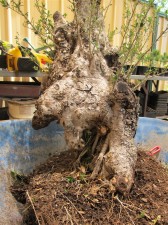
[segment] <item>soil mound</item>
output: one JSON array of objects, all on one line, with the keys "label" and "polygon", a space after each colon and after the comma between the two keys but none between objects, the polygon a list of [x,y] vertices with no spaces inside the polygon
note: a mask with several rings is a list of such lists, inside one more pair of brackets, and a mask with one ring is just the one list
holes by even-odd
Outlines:
[{"label": "soil mound", "polygon": [[99,180],[90,182],[85,168],[81,166],[78,172],[74,172],[72,168],[74,157],[73,153],[69,152],[62,153],[58,156],[53,156],[44,164],[39,167],[29,178],[29,184],[25,184],[17,188],[16,186],[11,189],[16,198],[24,203],[26,202],[26,208],[24,211],[24,224],[30,225],[66,225],[96,225],[100,224],[105,225],[111,224],[118,225],[156,225],[168,225],[168,170],[153,158],[142,151],[138,152],[138,158],[135,176],[135,182],[129,195],[124,197],[119,193],[112,193],[107,186],[105,181]]}]

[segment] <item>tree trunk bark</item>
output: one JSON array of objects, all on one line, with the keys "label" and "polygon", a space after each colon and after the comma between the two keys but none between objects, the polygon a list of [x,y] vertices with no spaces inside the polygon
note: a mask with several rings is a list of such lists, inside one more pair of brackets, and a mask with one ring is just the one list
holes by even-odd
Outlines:
[{"label": "tree trunk bark", "polygon": [[[123,193],[128,193],[134,181],[134,169],[136,161],[137,152],[133,142],[133,138],[135,134],[138,116],[138,103],[135,95],[124,77],[116,73],[116,67],[120,67],[116,50],[110,46],[103,28],[103,18],[102,14],[99,10],[100,1],[96,0],[76,0],[74,3],[75,18],[73,23],[67,23],[61,15],[57,11],[54,15],[55,26],[54,31],[54,40],[56,48],[56,54],[52,70],[48,77],[41,95],[36,104],[36,111],[32,120],[32,124],[35,129],[39,129],[48,125],[51,121],[56,120],[64,126],[65,138],[69,149],[78,150],[79,152],[86,151],[86,147],[92,145],[92,151],[88,150],[93,156],[93,160],[94,166],[91,178],[94,179],[98,177],[108,180],[109,187],[113,187]],[[88,146],[88,142],[84,137],[85,131],[90,132],[91,140]],[[93,139],[95,138],[95,129],[97,134],[95,142]]]}]

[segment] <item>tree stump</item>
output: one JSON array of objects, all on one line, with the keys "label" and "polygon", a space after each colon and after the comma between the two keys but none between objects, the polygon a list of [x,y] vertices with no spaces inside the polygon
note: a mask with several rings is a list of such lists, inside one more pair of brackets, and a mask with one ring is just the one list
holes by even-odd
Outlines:
[{"label": "tree stump", "polygon": [[[100,8],[100,1],[96,0],[76,0],[74,3],[74,10],[75,18],[72,23],[67,23],[58,11],[53,16],[55,24],[53,37],[54,38],[56,53],[51,72],[48,76],[46,83],[44,85],[42,93],[36,103],[36,110],[32,122],[33,129],[39,129],[48,125],[51,121],[55,120],[64,126],[65,137],[69,150],[77,150],[79,154],[83,153],[79,160],[88,152],[92,157],[90,164],[92,164],[92,170],[91,179],[100,178],[107,181],[111,190],[115,189],[125,194],[129,192],[134,180],[134,171],[137,155],[137,151],[133,141],[136,130],[138,115],[138,102],[136,97],[124,75],[119,73],[120,69],[120,63],[118,59],[118,52],[110,44],[104,30],[103,17]],[[85,138],[85,134],[89,134],[89,138]]]}]

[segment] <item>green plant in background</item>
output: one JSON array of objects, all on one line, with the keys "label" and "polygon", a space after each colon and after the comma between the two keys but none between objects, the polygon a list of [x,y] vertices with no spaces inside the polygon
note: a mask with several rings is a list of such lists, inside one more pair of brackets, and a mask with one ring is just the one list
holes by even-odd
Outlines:
[{"label": "green plant in background", "polygon": [[[157,51],[153,49],[153,45],[164,35],[168,33],[168,26],[160,33],[150,46],[148,45],[150,37],[151,38],[157,35],[155,33],[155,28],[158,21],[158,17],[159,13],[164,11],[166,17],[168,13],[165,7],[167,2],[163,0],[156,1],[160,4],[156,5],[154,0],[145,1],[145,2],[137,0],[124,0],[124,11],[123,16],[124,22],[122,26],[120,32],[117,27],[114,31],[109,31],[109,38],[111,42],[116,32],[122,34],[122,41],[118,51],[119,53],[119,59],[122,65],[117,69],[116,78],[117,80],[120,75],[127,77],[125,78],[129,80],[132,73],[137,66],[142,65],[150,64],[150,67],[159,64],[165,65],[165,62],[160,57]],[[38,36],[42,46],[48,48],[44,51],[46,55],[53,59],[55,54],[54,50],[53,33],[53,22],[52,15],[46,7],[44,2],[39,0],[35,0],[34,3],[36,9],[39,14],[39,19],[35,22],[33,18],[29,20],[29,14],[23,12],[23,4],[22,0],[12,0],[9,2],[6,0],[0,0],[1,5],[6,8],[9,8],[14,11],[20,15],[24,18],[24,25],[30,29]],[[102,24],[97,24],[98,22],[97,18],[94,16],[96,7],[91,3],[90,12],[90,16],[86,22],[88,25],[88,32],[90,51],[90,58],[95,53],[98,47],[91,38],[91,34],[96,26],[98,29],[98,35],[100,36],[103,29]],[[75,7],[75,0],[66,0],[72,3],[71,9],[76,16]],[[109,4],[107,8],[102,10],[104,17],[108,9],[111,4]],[[129,69],[126,71],[123,69],[125,65],[130,65]],[[146,73],[146,77],[151,74],[151,69]],[[77,16],[75,20],[78,20]]]},{"label": "green plant in background", "polygon": [[160,51],[156,50],[151,51],[149,54],[147,54],[145,58],[146,58],[146,62],[147,62],[149,67],[156,67],[160,65],[158,65],[159,63],[161,58]]},{"label": "green plant in background", "polygon": [[160,66],[161,74],[163,74],[168,75],[168,53],[164,52],[160,57]]},{"label": "green plant in background", "polygon": [[[121,29],[122,41],[121,45],[119,49],[120,59],[122,66],[126,65],[130,65],[130,68],[122,75],[129,79],[133,71],[136,67],[140,65],[144,65],[149,66],[149,70],[145,73],[146,77],[151,74],[151,67],[157,66],[160,61],[160,54],[158,50],[154,50],[152,45],[148,46],[149,39],[155,35],[155,27],[158,19],[158,15],[165,6],[165,1],[160,1],[162,4],[158,7],[154,4],[155,0],[151,0],[144,3],[140,1],[136,1],[126,0],[125,3],[124,19],[125,21]],[[164,35],[168,32],[168,25],[158,36],[155,41],[156,42]],[[121,71],[119,68],[118,75]]]},{"label": "green plant in background", "polygon": [[164,68],[166,66],[167,68],[168,64],[168,53],[165,52],[161,55],[160,59],[161,63],[161,66],[159,66]]},{"label": "green plant in background", "polygon": [[155,75],[159,73],[159,69],[161,57],[160,51],[156,50],[153,50],[145,56],[145,62],[148,67],[148,71],[150,74],[151,75]]},{"label": "green plant in background", "polygon": [[154,74],[158,73],[158,75],[164,74],[167,71],[168,67],[168,54],[166,52],[162,54],[158,50],[154,50],[152,51],[145,56],[145,61],[146,63],[149,67],[153,73]]},{"label": "green plant in background", "polygon": [[11,0],[10,2],[6,0],[0,0],[0,4],[5,8],[8,9],[8,8],[22,16],[24,20],[23,24],[24,26],[29,28],[33,33],[37,35],[43,48],[46,48],[45,53],[45,54],[51,58],[52,58],[55,56],[51,53],[53,53],[54,46],[53,37],[53,21],[52,16],[50,12],[46,7],[44,2],[39,0],[35,0],[34,3],[34,5],[37,11],[38,14],[39,12],[39,17],[37,21],[33,21],[35,20],[32,18],[30,20],[29,15],[29,13],[27,12],[25,13],[23,9],[24,3],[23,4],[22,0]]},{"label": "green plant in background", "polygon": [[1,56],[2,54],[6,54],[6,53],[9,49],[13,47],[13,45],[8,42],[4,41],[1,41],[0,39],[0,46]]},{"label": "green plant in background", "polygon": [[[125,0],[124,11],[124,16],[125,22],[122,27],[121,29],[122,37],[122,42],[120,48],[120,59],[123,65],[135,63],[141,59],[142,61],[143,59],[143,55],[142,55],[150,37],[152,32],[153,32],[156,14],[155,8],[153,6],[153,1],[148,2],[144,4],[139,1],[133,1],[127,0],[126,2]],[[152,15],[150,15],[150,12],[152,8]],[[137,10],[141,7],[140,11]]]}]

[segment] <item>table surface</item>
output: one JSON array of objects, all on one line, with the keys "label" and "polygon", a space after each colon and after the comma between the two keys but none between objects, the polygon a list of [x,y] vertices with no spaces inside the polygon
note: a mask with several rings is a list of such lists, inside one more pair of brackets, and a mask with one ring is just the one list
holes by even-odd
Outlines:
[{"label": "table surface", "polygon": [[131,77],[131,79],[142,80],[146,79],[147,80],[160,80],[167,81],[168,80],[168,76],[159,76],[153,75],[155,76],[150,76],[146,78],[145,77],[144,75],[131,75],[130,79]]},{"label": "table surface", "polygon": [[34,72],[26,72],[12,71],[13,72],[6,70],[0,70],[0,77],[41,77],[47,74],[45,73],[40,71]]},{"label": "table surface", "polygon": [[[0,70],[0,77],[42,77],[47,74],[45,73],[40,71],[36,72],[23,72],[15,71],[11,72],[7,70]],[[147,78],[146,79],[144,75],[131,75],[130,79],[143,80],[143,79],[150,80],[161,80],[165,81],[168,80],[168,76],[159,76],[153,75],[155,76],[150,76]]]}]

